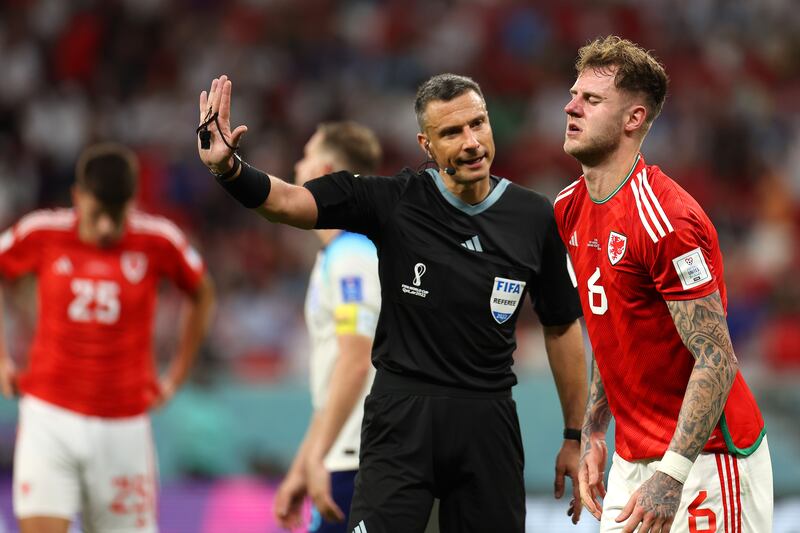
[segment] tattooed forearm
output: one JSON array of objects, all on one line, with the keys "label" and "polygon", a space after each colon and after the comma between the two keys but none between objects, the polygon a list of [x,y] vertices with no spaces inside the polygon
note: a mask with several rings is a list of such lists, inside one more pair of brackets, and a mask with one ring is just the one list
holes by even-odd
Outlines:
[{"label": "tattooed forearm", "polygon": [[707,297],[689,301],[673,301],[667,302],[678,332],[686,346],[695,358],[695,365],[690,377],[679,416],[676,430],[668,449],[694,460],[703,448],[720,417],[737,372],[737,365],[719,293],[715,292]]},{"label": "tattooed forearm", "polygon": [[589,452],[591,448],[590,436],[594,433],[599,432],[605,434],[609,424],[611,416],[607,398],[596,362],[593,358],[592,365],[592,377],[582,431],[582,456]]}]

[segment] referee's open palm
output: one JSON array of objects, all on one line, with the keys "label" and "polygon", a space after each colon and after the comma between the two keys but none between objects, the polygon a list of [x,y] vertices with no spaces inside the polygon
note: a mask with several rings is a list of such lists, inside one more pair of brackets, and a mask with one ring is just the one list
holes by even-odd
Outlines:
[{"label": "referee's open palm", "polygon": [[207,126],[211,136],[209,149],[202,149],[200,138],[198,137],[198,151],[201,160],[211,171],[220,174],[228,170],[232,165],[233,148],[238,147],[241,137],[247,130],[247,125],[241,125],[231,131],[230,118],[232,83],[225,74],[212,81],[210,90],[201,92],[199,100],[200,125],[207,121],[217,114],[216,120],[212,120]]}]

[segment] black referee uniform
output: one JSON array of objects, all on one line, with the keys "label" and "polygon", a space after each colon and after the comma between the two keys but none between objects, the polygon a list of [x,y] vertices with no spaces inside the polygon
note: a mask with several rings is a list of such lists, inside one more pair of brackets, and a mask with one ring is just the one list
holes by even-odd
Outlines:
[{"label": "black referee uniform", "polygon": [[558,235],[550,202],[543,196],[505,180],[491,177],[493,187],[487,198],[477,205],[468,205],[447,190],[439,173],[431,169],[418,174],[407,168],[394,177],[355,177],[347,172],[335,173],[306,183],[318,206],[317,229],[339,228],[364,234],[376,243],[383,300],[371,355],[378,374],[365,404],[360,462],[348,529],[358,533],[416,533],[424,529],[434,497],[440,498],[439,523],[443,532],[523,532],[525,519],[524,458],[518,419],[510,388],[518,382],[512,370],[517,312],[528,292],[542,325],[568,325],[581,315],[579,300],[568,274],[566,252]]}]

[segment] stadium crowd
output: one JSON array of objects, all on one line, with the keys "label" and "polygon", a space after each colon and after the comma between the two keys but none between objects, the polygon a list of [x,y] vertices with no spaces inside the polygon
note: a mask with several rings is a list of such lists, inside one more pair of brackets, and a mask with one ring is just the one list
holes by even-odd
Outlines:
[{"label": "stadium crowd", "polygon": [[[179,221],[205,255],[219,291],[218,317],[196,375],[201,378],[230,372],[240,379],[276,380],[302,372],[296,356],[306,348],[301,309],[307,273],[313,258],[313,240],[292,229],[267,225],[240,209],[216,187],[195,155],[196,95],[213,75],[225,71],[234,81],[237,96],[232,121],[249,125],[241,151],[247,160],[286,176],[318,121],[349,118],[376,129],[385,146],[384,172],[393,172],[410,162],[424,162],[412,141],[416,127],[410,107],[417,84],[435,72],[452,71],[475,77],[486,93],[498,148],[494,172],[553,196],[576,175],[576,165],[563,153],[564,107],[573,77],[574,50],[598,34],[618,33],[653,49],[671,74],[669,102],[643,149],[703,205],[717,227],[726,261],[731,333],[742,364],[779,372],[800,366],[800,256],[798,244],[800,187],[800,17],[791,0],[760,1],[680,0],[569,2],[522,1],[318,0],[302,1],[121,0],[113,1],[7,0],[0,5],[0,222],[4,228],[28,209],[67,204],[75,160],[81,148],[92,141],[113,139],[135,147],[143,166],[139,205]],[[527,319],[520,334],[522,351],[537,351],[535,320]],[[171,343],[172,324],[161,320],[159,343]],[[23,323],[10,323],[10,331],[21,338],[28,336]]]}]

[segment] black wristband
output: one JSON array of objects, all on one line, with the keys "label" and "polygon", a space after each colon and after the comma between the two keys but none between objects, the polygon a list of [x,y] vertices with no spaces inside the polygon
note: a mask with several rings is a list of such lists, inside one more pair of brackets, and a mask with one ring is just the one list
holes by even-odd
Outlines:
[{"label": "black wristband", "polygon": [[234,176],[241,165],[242,161],[238,154],[234,154],[232,167],[228,170],[220,174],[215,172],[211,171],[214,176],[219,180],[227,180]]},{"label": "black wristband", "polygon": [[271,190],[271,182],[269,176],[261,171],[249,165],[245,162],[241,160],[241,172],[235,179],[225,179],[217,177],[218,183],[235,199],[249,209],[259,208],[267,199]]},{"label": "black wristband", "polygon": [[566,440],[575,440],[579,442],[581,441],[582,434],[581,430],[572,428],[565,428],[563,432],[563,438]]}]

